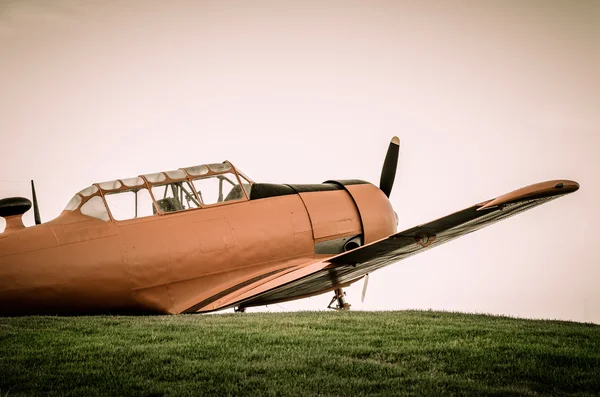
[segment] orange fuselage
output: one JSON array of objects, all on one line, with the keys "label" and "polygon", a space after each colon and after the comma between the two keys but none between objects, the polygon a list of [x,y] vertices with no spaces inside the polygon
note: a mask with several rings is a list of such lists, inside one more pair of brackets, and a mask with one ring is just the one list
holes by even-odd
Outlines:
[{"label": "orange fuselage", "polygon": [[209,303],[228,291],[282,269],[294,266],[304,266],[337,252],[319,253],[318,247],[324,242],[344,241],[353,236],[362,236],[362,243],[370,243],[396,232],[396,220],[391,204],[379,188],[367,183],[350,185],[337,190],[303,192],[254,200],[248,200],[122,221],[102,221],[77,212],[65,211],[57,218],[44,224],[0,234],[0,315],[107,313],[177,313],[203,310],[202,302]]}]

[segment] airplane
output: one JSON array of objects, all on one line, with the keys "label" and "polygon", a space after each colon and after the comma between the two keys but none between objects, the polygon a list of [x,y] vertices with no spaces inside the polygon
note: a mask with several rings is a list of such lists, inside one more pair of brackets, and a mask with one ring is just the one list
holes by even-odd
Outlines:
[{"label": "airplane", "polygon": [[[276,184],[255,182],[228,161],[183,168],[94,184],[76,193],[58,217],[46,223],[41,222],[33,180],[31,184],[33,204],[28,198],[13,197],[0,200],[0,216],[6,219],[6,228],[0,235],[0,316],[42,315],[207,313],[230,308],[242,312],[249,307],[273,304],[333,292],[330,308],[341,310],[350,309],[342,289],[364,278],[363,300],[368,275],[374,271],[521,212],[578,190],[579,183],[568,180],[554,180],[534,184],[477,204],[431,222],[397,232],[398,219],[389,200],[395,178],[399,152],[399,139],[393,136],[384,161],[379,187],[361,180],[329,180],[319,184]],[[36,226],[25,227],[21,218],[33,206]]]}]

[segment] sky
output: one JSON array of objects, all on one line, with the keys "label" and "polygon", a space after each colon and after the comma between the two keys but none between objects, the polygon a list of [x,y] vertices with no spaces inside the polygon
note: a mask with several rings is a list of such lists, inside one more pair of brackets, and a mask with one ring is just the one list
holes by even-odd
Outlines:
[{"label": "sky", "polygon": [[[598,176],[600,140],[600,3],[596,1],[456,1],[452,2],[376,1],[128,1],[0,0],[0,197],[29,195],[28,179],[35,179],[42,220],[47,221],[59,215],[73,194],[92,183],[228,159],[256,181],[279,183],[318,183],[330,179],[364,179],[377,184],[390,137],[400,136],[400,160],[391,202],[399,216],[399,231],[423,223],[529,184],[552,179],[572,179],[581,183],[580,191],[371,274],[365,303],[360,302],[362,282],[345,289],[353,310],[430,309],[600,323],[600,239],[592,227],[600,221]],[[250,311],[324,310],[331,297],[327,294]],[[24,222],[33,224],[33,214],[27,213]]]}]

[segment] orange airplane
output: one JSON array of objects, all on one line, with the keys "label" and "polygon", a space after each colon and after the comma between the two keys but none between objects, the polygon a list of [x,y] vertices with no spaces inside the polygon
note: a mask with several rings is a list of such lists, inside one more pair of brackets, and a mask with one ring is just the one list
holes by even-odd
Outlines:
[{"label": "orange airplane", "polygon": [[397,217],[388,199],[394,182],[399,151],[399,140],[394,136],[385,158],[379,188],[362,180],[330,180],[323,183],[301,185],[256,183],[227,161],[93,184],[74,195],[62,213],[52,221],[41,224],[33,182],[31,188],[36,226],[25,228],[21,216],[33,206],[29,199],[16,197],[0,200],[0,215],[6,219],[6,229],[0,236],[0,315],[126,313],[200,313],[232,308],[242,312],[248,307],[288,301],[334,291],[330,308],[349,309],[342,289],[378,269],[503,219],[577,190],[578,183],[567,180],[553,180],[532,185],[475,205],[442,218],[397,233]]}]

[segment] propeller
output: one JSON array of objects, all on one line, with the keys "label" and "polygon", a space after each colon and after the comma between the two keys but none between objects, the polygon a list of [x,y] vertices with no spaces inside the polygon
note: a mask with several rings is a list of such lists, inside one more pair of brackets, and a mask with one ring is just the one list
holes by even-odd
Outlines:
[{"label": "propeller", "polygon": [[[391,140],[387,151],[382,170],[380,181],[380,188],[387,197],[389,198],[393,187],[399,155],[399,147],[400,141],[398,137],[394,136]],[[369,273],[367,273],[364,278],[363,290],[362,291],[361,302],[364,302],[366,295],[369,277]]]},{"label": "propeller", "polygon": [[394,182],[397,166],[399,154],[399,144],[400,142],[398,137],[394,136],[391,140],[388,149],[384,162],[381,175],[380,184],[380,188],[389,199]]},{"label": "propeller", "polygon": [[34,216],[35,224],[38,225],[42,223],[40,217],[39,209],[35,190],[34,182],[32,179],[31,181],[32,196],[33,202]]},{"label": "propeller", "polygon": [[364,281],[362,293],[361,299],[361,303],[364,303],[365,298],[367,290],[368,282],[369,278],[369,274],[368,272],[365,276]]}]

